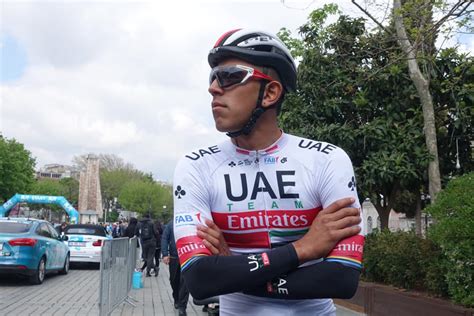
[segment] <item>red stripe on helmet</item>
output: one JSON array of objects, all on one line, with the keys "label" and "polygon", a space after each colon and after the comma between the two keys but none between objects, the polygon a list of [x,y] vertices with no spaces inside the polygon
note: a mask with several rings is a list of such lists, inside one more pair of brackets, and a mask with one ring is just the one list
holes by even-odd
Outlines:
[{"label": "red stripe on helmet", "polygon": [[217,41],[214,46],[214,48],[220,46],[221,43],[223,42],[234,33],[242,29],[233,29],[223,34]]}]

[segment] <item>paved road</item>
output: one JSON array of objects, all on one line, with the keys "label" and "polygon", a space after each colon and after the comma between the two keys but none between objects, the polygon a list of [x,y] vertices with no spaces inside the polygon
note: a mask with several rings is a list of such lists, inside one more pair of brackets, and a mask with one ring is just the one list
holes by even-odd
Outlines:
[{"label": "paved road", "polygon": [[[70,270],[69,274],[64,276],[55,274],[48,275],[43,284],[36,286],[29,285],[27,281],[10,276],[2,276],[0,280],[0,315],[16,315],[20,316],[27,315],[85,315],[99,315],[98,303],[100,270],[93,266],[76,266]],[[173,308],[172,303],[171,289],[168,281],[169,275],[167,267],[161,267],[159,277],[144,278],[144,289],[131,290],[131,297],[138,300],[137,307],[133,307],[127,304],[123,304],[116,309],[112,315],[141,315],[145,316],[152,315],[177,315],[177,311]],[[204,316],[208,313],[203,313],[200,306],[196,306],[190,301],[187,311],[190,316]]]},{"label": "paved road", "polygon": [[[99,315],[98,303],[99,291],[99,280],[100,272],[97,267],[85,266],[75,266],[66,276],[54,274],[47,277],[42,285],[34,286],[29,285],[27,281],[10,276],[2,276],[0,280],[0,315],[43,315],[47,316],[74,315],[94,316]],[[171,315],[177,315],[177,311],[173,308],[171,290],[169,283],[169,274],[167,266],[162,265],[159,276],[145,278],[144,289],[131,290],[131,296],[138,301],[136,308],[128,304],[123,304],[116,309],[112,315],[134,316]],[[205,316],[208,314],[202,312],[200,306],[193,305],[191,298],[187,310],[189,316]],[[337,316],[349,316],[362,315],[339,306]]]}]

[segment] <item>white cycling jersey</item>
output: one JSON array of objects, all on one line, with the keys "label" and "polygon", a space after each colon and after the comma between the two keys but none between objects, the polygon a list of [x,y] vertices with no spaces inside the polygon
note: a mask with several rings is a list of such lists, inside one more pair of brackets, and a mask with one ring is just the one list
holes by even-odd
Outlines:
[{"label": "white cycling jersey", "polygon": [[[357,200],[352,206],[359,208],[354,173],[350,159],[343,150],[331,144],[302,138],[283,133],[278,141],[264,150],[250,151],[237,147],[229,140],[218,145],[194,151],[181,159],[176,168],[174,180],[174,229],[178,252],[182,269],[186,269],[195,260],[210,253],[196,234],[196,224],[204,224],[204,218],[212,219],[222,231],[233,254],[258,253],[292,242],[302,237],[308,230],[313,220],[321,210],[337,200],[348,197],[353,197]],[[220,312],[224,315],[264,315],[273,311],[278,311],[277,315],[333,315],[334,306],[331,299],[288,300],[257,297],[238,293],[220,296]],[[322,260],[335,261],[353,267],[360,268],[365,233],[361,230],[361,234],[340,241],[328,256],[312,262],[313,265]],[[360,226],[365,227],[361,221]]]}]

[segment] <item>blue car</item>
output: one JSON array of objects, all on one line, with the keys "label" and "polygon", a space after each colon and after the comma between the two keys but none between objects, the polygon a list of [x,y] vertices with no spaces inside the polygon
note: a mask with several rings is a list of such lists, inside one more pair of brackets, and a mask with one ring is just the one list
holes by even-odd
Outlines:
[{"label": "blue car", "polygon": [[49,222],[42,220],[26,218],[0,218],[0,273],[27,275],[31,284],[41,284],[45,277],[46,273],[57,271],[61,274],[67,274],[69,270],[69,266],[70,252],[68,246],[62,241],[67,240],[67,236],[59,236],[57,232]]}]

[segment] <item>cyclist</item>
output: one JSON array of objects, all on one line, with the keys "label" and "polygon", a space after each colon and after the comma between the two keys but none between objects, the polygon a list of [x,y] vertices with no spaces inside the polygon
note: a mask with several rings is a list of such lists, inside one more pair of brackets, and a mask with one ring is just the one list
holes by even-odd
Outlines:
[{"label": "cyclist", "polygon": [[[230,31],[220,37],[207,57],[210,65],[209,92],[212,97],[212,111],[217,130],[226,133],[231,139],[220,144],[196,150],[184,156],[177,165],[174,178],[174,224],[179,258],[186,283],[193,297],[200,299],[220,294],[220,315],[336,315],[332,298],[350,298],[357,288],[361,265],[364,238],[352,164],[343,150],[331,144],[302,138],[286,134],[278,127],[277,116],[286,93],[296,90],[296,67],[290,52],[276,36],[265,32],[238,29]],[[221,231],[226,241],[219,240],[215,232]],[[232,255],[223,250],[227,244]]]}]

